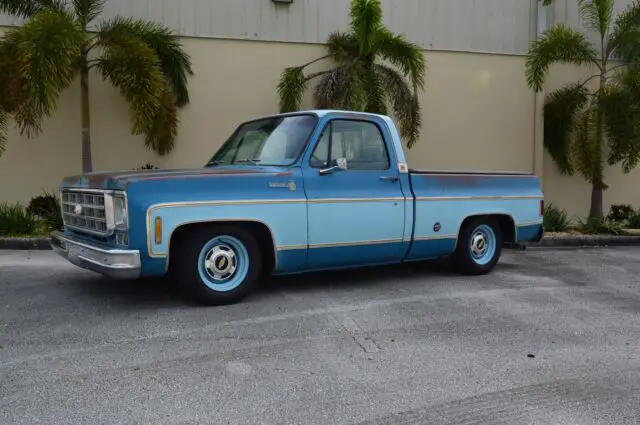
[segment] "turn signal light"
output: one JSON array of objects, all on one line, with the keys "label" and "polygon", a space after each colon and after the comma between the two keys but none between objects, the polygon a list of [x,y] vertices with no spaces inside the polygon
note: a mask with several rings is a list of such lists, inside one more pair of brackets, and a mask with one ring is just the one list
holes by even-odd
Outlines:
[{"label": "turn signal light", "polygon": [[155,244],[161,244],[162,242],[162,218],[160,217],[156,217],[155,220]]}]

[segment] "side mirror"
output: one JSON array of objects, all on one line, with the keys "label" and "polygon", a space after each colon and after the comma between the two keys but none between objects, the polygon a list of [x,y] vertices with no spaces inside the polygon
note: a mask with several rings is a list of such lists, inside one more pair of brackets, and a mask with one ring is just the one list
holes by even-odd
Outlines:
[{"label": "side mirror", "polygon": [[325,175],[332,174],[335,172],[347,170],[347,163],[346,158],[340,158],[332,160],[331,165],[330,167],[323,169],[322,168],[319,172],[320,175]]}]

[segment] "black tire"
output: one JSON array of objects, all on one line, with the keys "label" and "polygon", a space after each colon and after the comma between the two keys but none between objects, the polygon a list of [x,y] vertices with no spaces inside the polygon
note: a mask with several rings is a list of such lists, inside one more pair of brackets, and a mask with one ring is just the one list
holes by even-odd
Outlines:
[{"label": "black tire", "polygon": [[[503,237],[501,229],[496,220],[490,217],[479,217],[468,221],[463,225],[458,238],[456,250],[452,257],[454,269],[459,273],[469,275],[480,275],[489,273],[495,266],[499,260],[501,253],[503,241]],[[476,241],[476,248],[483,236],[485,237],[485,245],[488,241],[493,244],[493,250],[487,243],[487,254],[481,257],[476,257],[472,252],[472,241]],[[474,239],[474,237],[477,233],[482,234]],[[482,252],[476,249],[475,252]],[[490,237],[493,232],[493,238]]]},{"label": "black tire", "polygon": [[[171,252],[171,277],[181,288],[187,297],[197,303],[207,305],[226,305],[238,302],[250,294],[257,284],[262,267],[262,257],[260,247],[255,238],[247,231],[239,227],[226,225],[222,226],[211,225],[206,227],[198,227],[181,234]],[[207,254],[216,250],[225,243],[225,240],[234,244],[227,244],[235,254],[237,275],[231,274],[228,280],[231,284],[229,289],[223,290],[224,284],[215,282],[212,270],[205,265],[202,260],[207,258]],[[219,257],[209,257],[215,259],[209,262],[211,268],[215,262],[224,263],[227,259],[223,260]],[[245,253],[249,261],[241,265],[240,261],[244,261]],[[243,246],[243,250],[236,246],[236,240]]]}]

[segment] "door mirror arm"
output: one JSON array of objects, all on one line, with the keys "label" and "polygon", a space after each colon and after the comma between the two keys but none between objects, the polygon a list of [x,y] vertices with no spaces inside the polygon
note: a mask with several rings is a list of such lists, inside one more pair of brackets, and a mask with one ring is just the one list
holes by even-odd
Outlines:
[{"label": "door mirror arm", "polygon": [[335,159],[330,162],[331,166],[327,168],[321,169],[319,172],[320,175],[325,175],[332,174],[339,171],[343,171],[347,169],[346,163],[346,159],[342,158],[338,159]]},{"label": "door mirror arm", "polygon": [[338,171],[342,171],[343,169],[337,165],[335,165],[333,166],[328,168],[322,169],[319,170],[319,174],[322,176],[323,175],[327,175],[332,174]]}]

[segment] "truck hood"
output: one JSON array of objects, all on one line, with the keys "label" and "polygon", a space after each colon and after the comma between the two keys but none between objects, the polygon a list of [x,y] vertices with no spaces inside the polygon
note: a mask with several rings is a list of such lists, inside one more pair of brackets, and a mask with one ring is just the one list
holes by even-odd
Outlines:
[{"label": "truck hood", "polygon": [[156,180],[164,181],[169,180],[203,178],[212,178],[236,175],[241,176],[245,175],[258,174],[284,176],[292,174],[281,168],[273,167],[247,166],[217,166],[218,167],[192,169],[156,170],[134,171],[106,172],[97,172],[71,176],[62,180],[62,188],[81,188],[115,190],[126,190],[133,182]]}]

